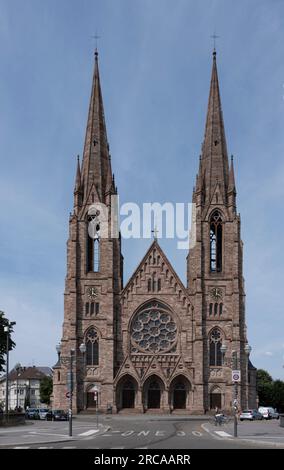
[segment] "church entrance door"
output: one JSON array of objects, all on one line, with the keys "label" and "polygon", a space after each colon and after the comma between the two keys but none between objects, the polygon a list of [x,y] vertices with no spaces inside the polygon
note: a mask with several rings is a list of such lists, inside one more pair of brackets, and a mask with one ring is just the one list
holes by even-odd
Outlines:
[{"label": "church entrance door", "polygon": [[186,407],[186,389],[184,384],[182,383],[177,383],[174,388],[173,395],[173,408],[176,409],[185,409]]},{"label": "church entrance door", "polygon": [[94,399],[94,393],[92,392],[87,392],[87,408],[94,408],[96,407],[96,403]]},{"label": "church entrance door", "polygon": [[210,396],[210,409],[214,409],[218,408],[220,410],[222,407],[221,393],[211,393]]},{"label": "church entrance door", "polygon": [[122,393],[122,408],[134,408],[135,406],[135,388],[133,382],[129,380],[128,380],[123,384]]},{"label": "church entrance door", "polygon": [[160,408],[161,391],[159,382],[156,380],[154,380],[150,382],[148,390],[148,408]]}]

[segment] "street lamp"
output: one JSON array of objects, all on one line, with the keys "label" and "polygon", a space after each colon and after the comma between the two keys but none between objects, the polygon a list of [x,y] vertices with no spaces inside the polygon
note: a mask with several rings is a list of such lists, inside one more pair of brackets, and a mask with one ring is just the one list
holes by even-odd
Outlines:
[{"label": "street lamp", "polygon": [[83,412],[85,408],[85,393],[84,386],[85,368],[85,361],[86,345],[83,341],[79,347],[79,349],[80,351],[83,356],[83,374],[82,385],[83,391],[82,389],[83,395]]},{"label": "street lamp", "polygon": [[17,373],[16,382],[16,409],[18,412],[19,404],[19,399],[18,397],[19,393],[18,384],[19,376],[21,375],[22,369],[22,368],[20,364],[17,364],[15,368]]},{"label": "street lamp", "polygon": [[247,405],[249,408],[249,358],[252,348],[247,342],[244,349],[247,357]]},{"label": "street lamp", "polygon": [[69,436],[72,436],[72,408],[73,388],[73,359],[75,351],[75,349],[71,349],[70,352],[70,362],[69,381]]},{"label": "street lamp", "polygon": [[9,380],[9,351],[10,327],[11,327],[17,323],[15,322],[11,322],[4,326],[4,331],[6,334],[6,389],[5,404],[5,408],[6,422],[8,422],[9,401],[9,395],[8,397],[9,391],[9,386],[8,388]]}]

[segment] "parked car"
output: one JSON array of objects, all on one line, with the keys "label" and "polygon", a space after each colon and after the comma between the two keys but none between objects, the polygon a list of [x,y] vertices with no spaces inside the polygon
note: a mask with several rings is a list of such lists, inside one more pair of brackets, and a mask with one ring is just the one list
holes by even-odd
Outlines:
[{"label": "parked car", "polygon": [[258,410],[263,416],[266,419],[270,419],[274,418],[275,419],[279,419],[279,414],[276,409],[275,409],[272,407],[259,407]]},{"label": "parked car", "polygon": [[251,409],[253,410],[245,410],[241,413],[239,419],[241,420],[239,421],[248,420],[252,421],[255,420],[261,420],[263,419],[263,415],[255,409]]},{"label": "parked car", "polygon": [[40,408],[39,411],[39,419],[43,420],[46,419],[46,416],[49,411],[49,409],[47,408]]},{"label": "parked car", "polygon": [[26,419],[40,419],[39,413],[39,409],[35,408],[28,408],[26,411],[25,415]]},{"label": "parked car", "polygon": [[59,421],[66,421],[69,419],[68,414],[66,411],[62,410],[50,410],[46,415],[46,420],[54,421],[58,420]]}]

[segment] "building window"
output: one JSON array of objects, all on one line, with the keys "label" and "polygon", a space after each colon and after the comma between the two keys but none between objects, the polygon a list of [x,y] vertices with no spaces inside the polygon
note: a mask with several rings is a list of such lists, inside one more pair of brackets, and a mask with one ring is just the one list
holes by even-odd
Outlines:
[{"label": "building window", "polygon": [[161,291],[161,280],[159,277],[158,282],[158,291]]},{"label": "building window", "polygon": [[85,314],[88,315],[89,313],[89,302],[86,302],[85,307]]},{"label": "building window", "polygon": [[90,313],[92,316],[94,313],[94,302],[91,302],[91,306]]},{"label": "building window", "polygon": [[98,213],[89,216],[87,220],[87,271],[90,272],[90,271],[97,272],[100,270],[100,223],[98,219]]},{"label": "building window", "polygon": [[223,312],[223,303],[220,303],[219,308],[219,315],[221,316]]},{"label": "building window", "polygon": [[215,303],[214,308],[214,315],[216,316],[218,313],[218,305],[219,304]]},{"label": "building window", "polygon": [[221,366],[222,364],[222,355],[221,351],[222,339],[220,330],[218,328],[214,328],[211,333],[210,336],[210,342],[209,346],[210,352],[210,366]]},{"label": "building window", "polygon": [[211,217],[210,226],[210,268],[211,272],[222,272],[222,219],[219,212],[215,211]]},{"label": "building window", "polygon": [[99,304],[97,301],[95,304],[95,314],[98,315],[99,313]]},{"label": "building window", "polygon": [[151,279],[148,279],[148,292],[152,291],[151,290]]},{"label": "building window", "polygon": [[213,311],[213,303],[210,303],[209,308],[209,315],[212,315]]},{"label": "building window", "polygon": [[60,371],[58,371],[57,374],[57,380],[60,381]]},{"label": "building window", "polygon": [[154,293],[156,290],[156,273],[153,273],[152,284],[152,289]]},{"label": "building window", "polygon": [[94,272],[99,272],[100,266],[100,241],[97,237],[94,241]]},{"label": "building window", "polygon": [[35,390],[33,388],[31,391],[31,395],[35,395]]},{"label": "building window", "polygon": [[98,365],[99,363],[99,342],[98,335],[97,331],[93,328],[92,328],[87,332],[86,339],[86,344],[87,348],[86,353],[86,364],[89,365]]}]

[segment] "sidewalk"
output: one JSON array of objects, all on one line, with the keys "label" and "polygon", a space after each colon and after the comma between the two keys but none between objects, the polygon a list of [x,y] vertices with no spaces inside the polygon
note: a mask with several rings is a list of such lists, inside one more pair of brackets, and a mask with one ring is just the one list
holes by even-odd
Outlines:
[{"label": "sidewalk", "polygon": [[216,438],[234,440],[240,440],[253,443],[259,446],[263,445],[280,448],[284,448],[284,428],[279,426],[279,420],[246,422],[238,422],[237,431],[237,438],[234,438],[234,424],[233,419],[229,424],[225,424],[220,426],[216,426],[212,423],[208,422],[201,425],[203,429]]}]

